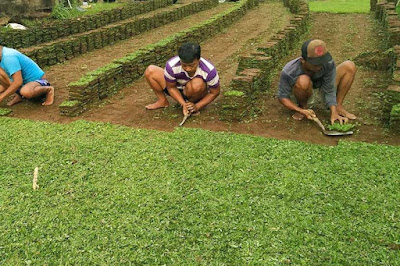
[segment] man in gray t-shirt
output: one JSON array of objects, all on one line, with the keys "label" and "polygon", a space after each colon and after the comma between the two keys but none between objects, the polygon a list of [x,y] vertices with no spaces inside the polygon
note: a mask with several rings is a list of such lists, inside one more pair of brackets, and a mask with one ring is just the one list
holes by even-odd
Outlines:
[{"label": "man in gray t-shirt", "polygon": [[[346,122],[350,119],[356,119],[355,115],[348,112],[343,108],[343,101],[349,90],[353,82],[356,71],[356,67],[352,61],[346,61],[336,67],[335,63],[326,48],[325,42],[315,39],[304,42],[302,49],[302,56],[287,63],[283,69],[281,74],[277,96],[280,102],[288,109],[295,111],[292,117],[297,120],[301,120],[305,117],[312,120],[315,115],[312,109],[307,109],[308,102],[316,91],[316,88],[320,90],[325,102],[326,106],[331,112],[331,118],[330,118],[332,125],[337,119],[341,124]],[[296,101],[296,104],[292,99],[292,95]]]}]

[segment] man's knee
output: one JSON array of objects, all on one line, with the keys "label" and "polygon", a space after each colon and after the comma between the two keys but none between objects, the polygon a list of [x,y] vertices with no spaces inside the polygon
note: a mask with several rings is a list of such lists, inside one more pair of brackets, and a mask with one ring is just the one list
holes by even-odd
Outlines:
[{"label": "man's knee", "polygon": [[297,80],[294,87],[295,87],[295,89],[303,91],[307,91],[312,85],[312,82],[310,77],[306,75],[300,75]]},{"label": "man's knee", "polygon": [[343,68],[344,72],[352,75],[355,75],[357,71],[357,67],[356,67],[355,63],[349,60],[346,61],[339,65],[339,66]]},{"label": "man's knee", "polygon": [[206,84],[203,79],[199,78],[195,78],[186,84],[186,90],[188,94],[195,94],[203,92],[206,90]]},{"label": "man's knee", "polygon": [[20,94],[24,97],[28,99],[30,99],[34,97],[35,97],[34,90],[34,88],[29,87],[25,86],[27,87],[22,87],[20,91]]},{"label": "man's knee", "polygon": [[154,65],[149,65],[146,69],[144,73],[145,77],[148,78],[152,76],[156,73],[157,67]]}]

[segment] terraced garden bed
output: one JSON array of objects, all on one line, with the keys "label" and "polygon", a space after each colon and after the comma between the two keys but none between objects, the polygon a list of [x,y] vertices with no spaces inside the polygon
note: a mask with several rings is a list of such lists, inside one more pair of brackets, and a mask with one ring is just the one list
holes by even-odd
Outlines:
[{"label": "terraced garden bed", "polygon": [[95,29],[100,28],[112,23],[122,20],[160,8],[170,5],[174,2],[171,0],[149,0],[141,2],[139,1],[109,10],[103,11],[97,14],[77,18],[52,21],[46,22],[24,31],[18,30],[8,30],[4,32],[0,32],[0,43],[5,46],[16,48],[24,48],[65,37],[78,33],[86,32]]},{"label": "terraced garden bed", "polygon": [[[176,33],[171,36],[156,43],[143,48],[136,52],[128,55],[92,72],[85,74],[79,81],[69,84],[69,97],[68,101],[60,105],[60,111],[62,115],[75,116],[83,112],[88,104],[92,103],[111,95],[123,87],[142,76],[146,67],[151,64],[162,65],[167,59],[172,57],[176,52],[178,47],[182,44],[189,41],[200,42],[216,34],[225,28],[230,26],[233,22],[241,18],[246,11],[258,4],[258,0],[247,0],[236,3],[228,10],[187,29]],[[73,106],[70,101],[74,102]]]},{"label": "terraced garden bed", "polygon": [[[181,111],[172,104],[168,109],[153,111],[145,111],[144,106],[154,101],[154,95],[142,77],[128,85],[124,85],[120,92],[97,103],[90,105],[88,110],[77,118],[72,118],[59,115],[58,105],[68,98],[67,84],[78,80],[82,74],[93,71],[110,63],[113,59],[121,58],[151,44],[168,37],[179,29],[186,29],[198,23],[207,17],[211,17],[230,8],[232,3],[226,3],[209,10],[198,13],[172,23],[109,46],[98,49],[51,67],[46,71],[56,89],[55,105],[46,108],[27,102],[15,106],[10,116],[66,123],[78,119],[104,121],[136,127],[171,131],[181,120]],[[202,43],[203,56],[215,63],[220,75],[223,93],[235,75],[240,56],[255,55],[257,47],[261,47],[276,34],[290,24],[289,13],[284,10],[281,0],[280,1],[261,2],[259,6],[247,12],[243,18]],[[257,111],[242,122],[223,122],[219,111],[225,100],[221,96],[204,110],[199,117],[190,118],[185,125],[189,127],[199,127],[214,130],[225,130],[269,137],[300,140],[335,145],[339,138],[328,138],[323,136],[314,124],[306,121],[296,122],[291,120],[289,112],[286,112],[274,97],[279,71],[271,77],[270,89],[260,94],[254,102]],[[317,35],[326,40],[337,64],[370,49],[377,49],[377,43],[382,41],[379,28],[368,15],[345,15],[311,14],[311,21],[318,20],[322,27],[313,27],[311,23],[310,34],[303,39]],[[386,129],[381,117],[382,87],[390,78],[385,72],[360,68],[346,104],[358,117],[356,133],[347,139],[362,141],[400,144],[400,139]],[[276,69],[280,69],[284,63],[298,56],[299,52],[295,47],[290,55],[278,61]],[[328,113],[323,109],[316,109],[322,121],[328,123]],[[300,47],[301,41],[293,46]],[[346,26],[340,21],[347,21]]]},{"label": "terraced garden bed", "polygon": [[120,22],[107,25],[95,30],[70,36],[47,44],[21,50],[42,67],[64,62],[82,54],[113,44],[119,41],[124,40],[169,23],[176,21],[193,14],[214,7],[218,4],[217,0],[204,0],[202,1],[189,2],[180,5],[176,5],[162,9],[159,9],[153,12]]},{"label": "terraced garden bed", "polygon": [[[223,104],[220,112],[222,120],[238,122],[248,118],[260,111],[259,102],[262,93],[269,91],[271,82],[274,78],[273,73],[275,73],[279,59],[283,58],[290,50],[294,48],[299,39],[307,30],[309,22],[309,12],[307,3],[303,1],[284,1],[285,5],[293,12],[299,15],[293,15],[289,25],[264,42],[248,55],[240,57],[236,75],[232,80],[224,93]],[[230,91],[241,92],[240,94],[236,93]]]}]

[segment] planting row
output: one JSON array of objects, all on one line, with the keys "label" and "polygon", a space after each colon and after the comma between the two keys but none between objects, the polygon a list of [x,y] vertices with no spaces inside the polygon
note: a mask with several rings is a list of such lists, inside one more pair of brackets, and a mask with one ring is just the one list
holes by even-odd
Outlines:
[{"label": "planting row", "polygon": [[388,48],[393,49],[391,65],[386,68],[393,70],[392,83],[386,90],[383,102],[384,119],[389,122],[390,128],[394,131],[400,133],[400,119],[398,109],[399,111],[400,97],[400,44],[400,22],[396,9],[397,0],[381,1],[378,4],[376,0],[371,0],[371,10],[375,12],[375,17],[382,22],[387,35],[387,40]]},{"label": "planting row", "polygon": [[276,68],[278,60],[287,55],[289,50],[297,43],[301,35],[306,32],[309,21],[309,11],[307,3],[301,0],[291,1],[285,0],[284,4],[292,12],[298,12],[293,17],[287,27],[276,34],[266,43],[261,46],[257,47],[257,51],[252,52],[250,55],[240,57],[236,75],[232,80],[230,85],[224,93],[224,97],[220,112],[222,120],[231,121],[239,121],[258,111],[256,101],[261,98],[259,94],[268,90],[272,79],[271,73],[273,73]]},{"label": "planting row", "polygon": [[85,74],[79,81],[69,84],[69,99],[60,105],[60,111],[62,115],[75,116],[82,112],[86,109],[88,104],[95,102],[108,96],[113,94],[130,83],[142,76],[146,67],[151,64],[163,66],[167,60],[176,54],[179,46],[186,42],[197,42],[199,43],[216,34],[242,17],[248,9],[252,8],[258,4],[258,0],[244,0],[233,4],[231,8],[217,15],[186,30],[178,32],[167,38],[139,50],[92,72]]},{"label": "planting row", "polygon": [[72,58],[93,50],[112,44],[118,41],[126,39],[144,32],[181,19],[185,17],[204,10],[214,7],[219,4],[217,0],[203,0],[184,5],[180,5],[174,8],[163,11],[150,16],[139,17],[119,23],[106,26],[96,30],[91,31],[85,34],[79,34],[48,45],[30,49],[23,50],[23,52],[38,63],[41,67],[53,65],[57,63],[61,63]]},{"label": "planting row", "polygon": [[5,46],[16,48],[24,48],[47,42],[78,33],[86,32],[95,29],[105,26],[112,23],[127,19],[133,16],[146,13],[173,4],[173,0],[150,0],[148,1],[143,1],[130,3],[120,7],[110,10],[106,10],[93,15],[72,19],[60,20],[44,23],[36,27],[24,31],[18,30],[12,30],[4,32],[0,32],[0,43]]}]

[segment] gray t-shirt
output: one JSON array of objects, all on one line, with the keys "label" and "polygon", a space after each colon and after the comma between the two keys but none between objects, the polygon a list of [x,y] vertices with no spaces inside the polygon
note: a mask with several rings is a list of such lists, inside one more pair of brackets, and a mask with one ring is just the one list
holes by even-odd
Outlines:
[{"label": "gray t-shirt", "polygon": [[[325,103],[328,108],[333,105],[337,106],[336,97],[336,89],[335,85],[336,73],[336,66],[333,60],[331,60],[322,67],[320,71],[314,74],[311,78],[313,84],[313,88],[319,88],[322,90],[325,97]],[[281,73],[277,96],[280,99],[286,98],[290,98],[290,94],[292,93],[292,88],[296,82],[299,76],[305,74],[301,66],[301,56],[287,63],[283,69]]]}]

